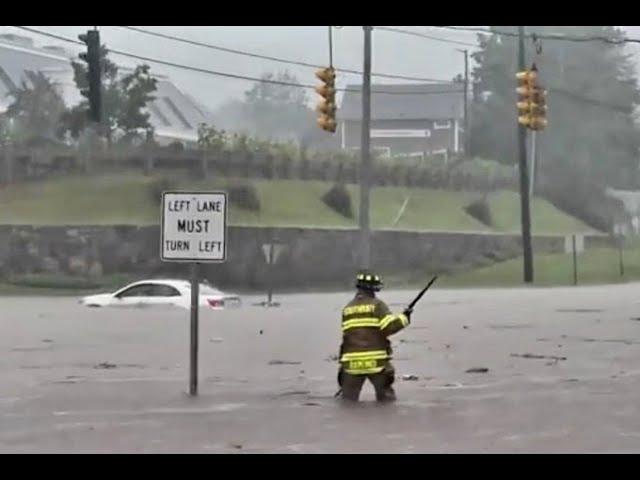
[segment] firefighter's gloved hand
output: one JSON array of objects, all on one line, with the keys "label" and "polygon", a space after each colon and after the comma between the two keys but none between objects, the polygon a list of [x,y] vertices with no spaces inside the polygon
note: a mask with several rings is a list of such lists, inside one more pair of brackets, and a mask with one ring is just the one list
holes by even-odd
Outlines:
[{"label": "firefighter's gloved hand", "polygon": [[408,308],[406,309],[405,309],[403,313],[407,318],[410,324],[411,320],[411,316],[413,312],[413,309]]}]

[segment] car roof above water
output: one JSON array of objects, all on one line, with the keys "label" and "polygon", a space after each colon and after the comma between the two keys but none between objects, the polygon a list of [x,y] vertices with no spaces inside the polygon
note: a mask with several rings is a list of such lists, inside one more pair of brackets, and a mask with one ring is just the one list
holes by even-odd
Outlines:
[{"label": "car roof above water", "polygon": [[[162,284],[172,286],[176,288],[190,289],[191,285],[189,281],[180,279],[146,279],[144,280],[137,281],[128,285],[129,287],[141,284],[149,283]],[[201,286],[207,287],[217,293],[223,293],[212,285],[201,282]]]},{"label": "car roof above water", "polygon": [[189,286],[189,282],[185,280],[175,279],[143,279],[145,280],[140,280],[133,282],[129,284],[131,286],[139,284],[150,283],[164,284],[174,286]]}]

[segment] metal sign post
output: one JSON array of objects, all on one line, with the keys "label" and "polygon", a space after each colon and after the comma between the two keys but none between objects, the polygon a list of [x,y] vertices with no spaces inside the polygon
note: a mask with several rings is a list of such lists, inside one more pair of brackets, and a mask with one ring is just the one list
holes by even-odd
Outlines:
[{"label": "metal sign post", "polygon": [[[269,266],[270,278],[272,275],[275,264],[280,256],[284,251],[286,247],[285,245],[277,243],[268,243],[262,245],[262,247],[266,262]],[[272,301],[273,291],[272,278],[269,279],[267,297],[268,295],[267,302],[262,302],[260,305],[268,307],[276,307],[280,304]]]},{"label": "metal sign post", "polygon": [[620,276],[624,276],[624,259],[623,255],[624,249],[624,238],[622,234],[619,237],[618,248],[619,246],[619,266]]},{"label": "metal sign post", "polygon": [[572,240],[573,262],[573,269],[574,285],[578,286],[578,281],[577,260],[577,253],[576,238],[576,234],[572,235]]},{"label": "metal sign post", "polygon": [[191,304],[190,313],[190,357],[189,394],[195,397],[198,393],[198,359],[199,307],[200,303],[199,286],[200,280],[199,263],[226,262],[227,192],[164,192],[162,198],[161,261],[190,263]]},{"label": "metal sign post", "polygon": [[[274,257],[274,244],[270,244],[269,248],[268,261],[271,270],[273,269]],[[272,305],[273,289],[272,278],[270,278],[268,292],[268,305]]]},{"label": "metal sign post", "polygon": [[196,397],[198,390],[198,354],[199,340],[198,336],[199,330],[199,263],[191,263],[191,294],[190,317],[190,367],[189,394]]}]

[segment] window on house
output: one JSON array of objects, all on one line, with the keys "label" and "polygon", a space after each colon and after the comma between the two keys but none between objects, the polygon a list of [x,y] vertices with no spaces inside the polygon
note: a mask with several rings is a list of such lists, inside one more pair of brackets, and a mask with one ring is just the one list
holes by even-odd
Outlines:
[{"label": "window on house", "polygon": [[151,103],[148,105],[150,110],[154,115],[158,117],[165,127],[169,127],[172,125],[171,124],[167,118],[160,110],[155,103]]},{"label": "window on house", "polygon": [[28,80],[29,80],[33,83],[35,83],[37,76],[35,72],[31,70],[25,70],[24,73]]},{"label": "window on house", "polygon": [[11,103],[12,103],[10,94],[11,90],[0,80],[0,111],[6,113],[6,110]]},{"label": "window on house", "polygon": [[9,76],[1,66],[0,69],[0,82],[5,85],[6,89],[10,92],[16,89],[16,86]]},{"label": "window on house", "polygon": [[185,128],[190,130],[194,128],[187,120],[180,110],[177,107],[172,100],[168,97],[163,97],[165,104],[170,108],[172,112],[182,123]]},{"label": "window on house", "polygon": [[434,121],[434,129],[437,130],[450,129],[451,127],[451,123],[450,119],[445,121]]}]

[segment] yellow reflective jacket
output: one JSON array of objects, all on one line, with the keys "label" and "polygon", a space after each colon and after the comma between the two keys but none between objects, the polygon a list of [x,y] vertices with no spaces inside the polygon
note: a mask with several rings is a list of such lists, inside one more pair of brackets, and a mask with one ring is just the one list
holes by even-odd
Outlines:
[{"label": "yellow reflective jacket", "polygon": [[409,324],[408,318],[403,314],[393,314],[382,300],[359,292],[353,300],[346,305],[342,312],[342,325],[343,339],[340,351],[340,362],[347,373],[354,374],[370,374],[382,371],[392,355],[392,349],[388,337],[401,330]]}]

